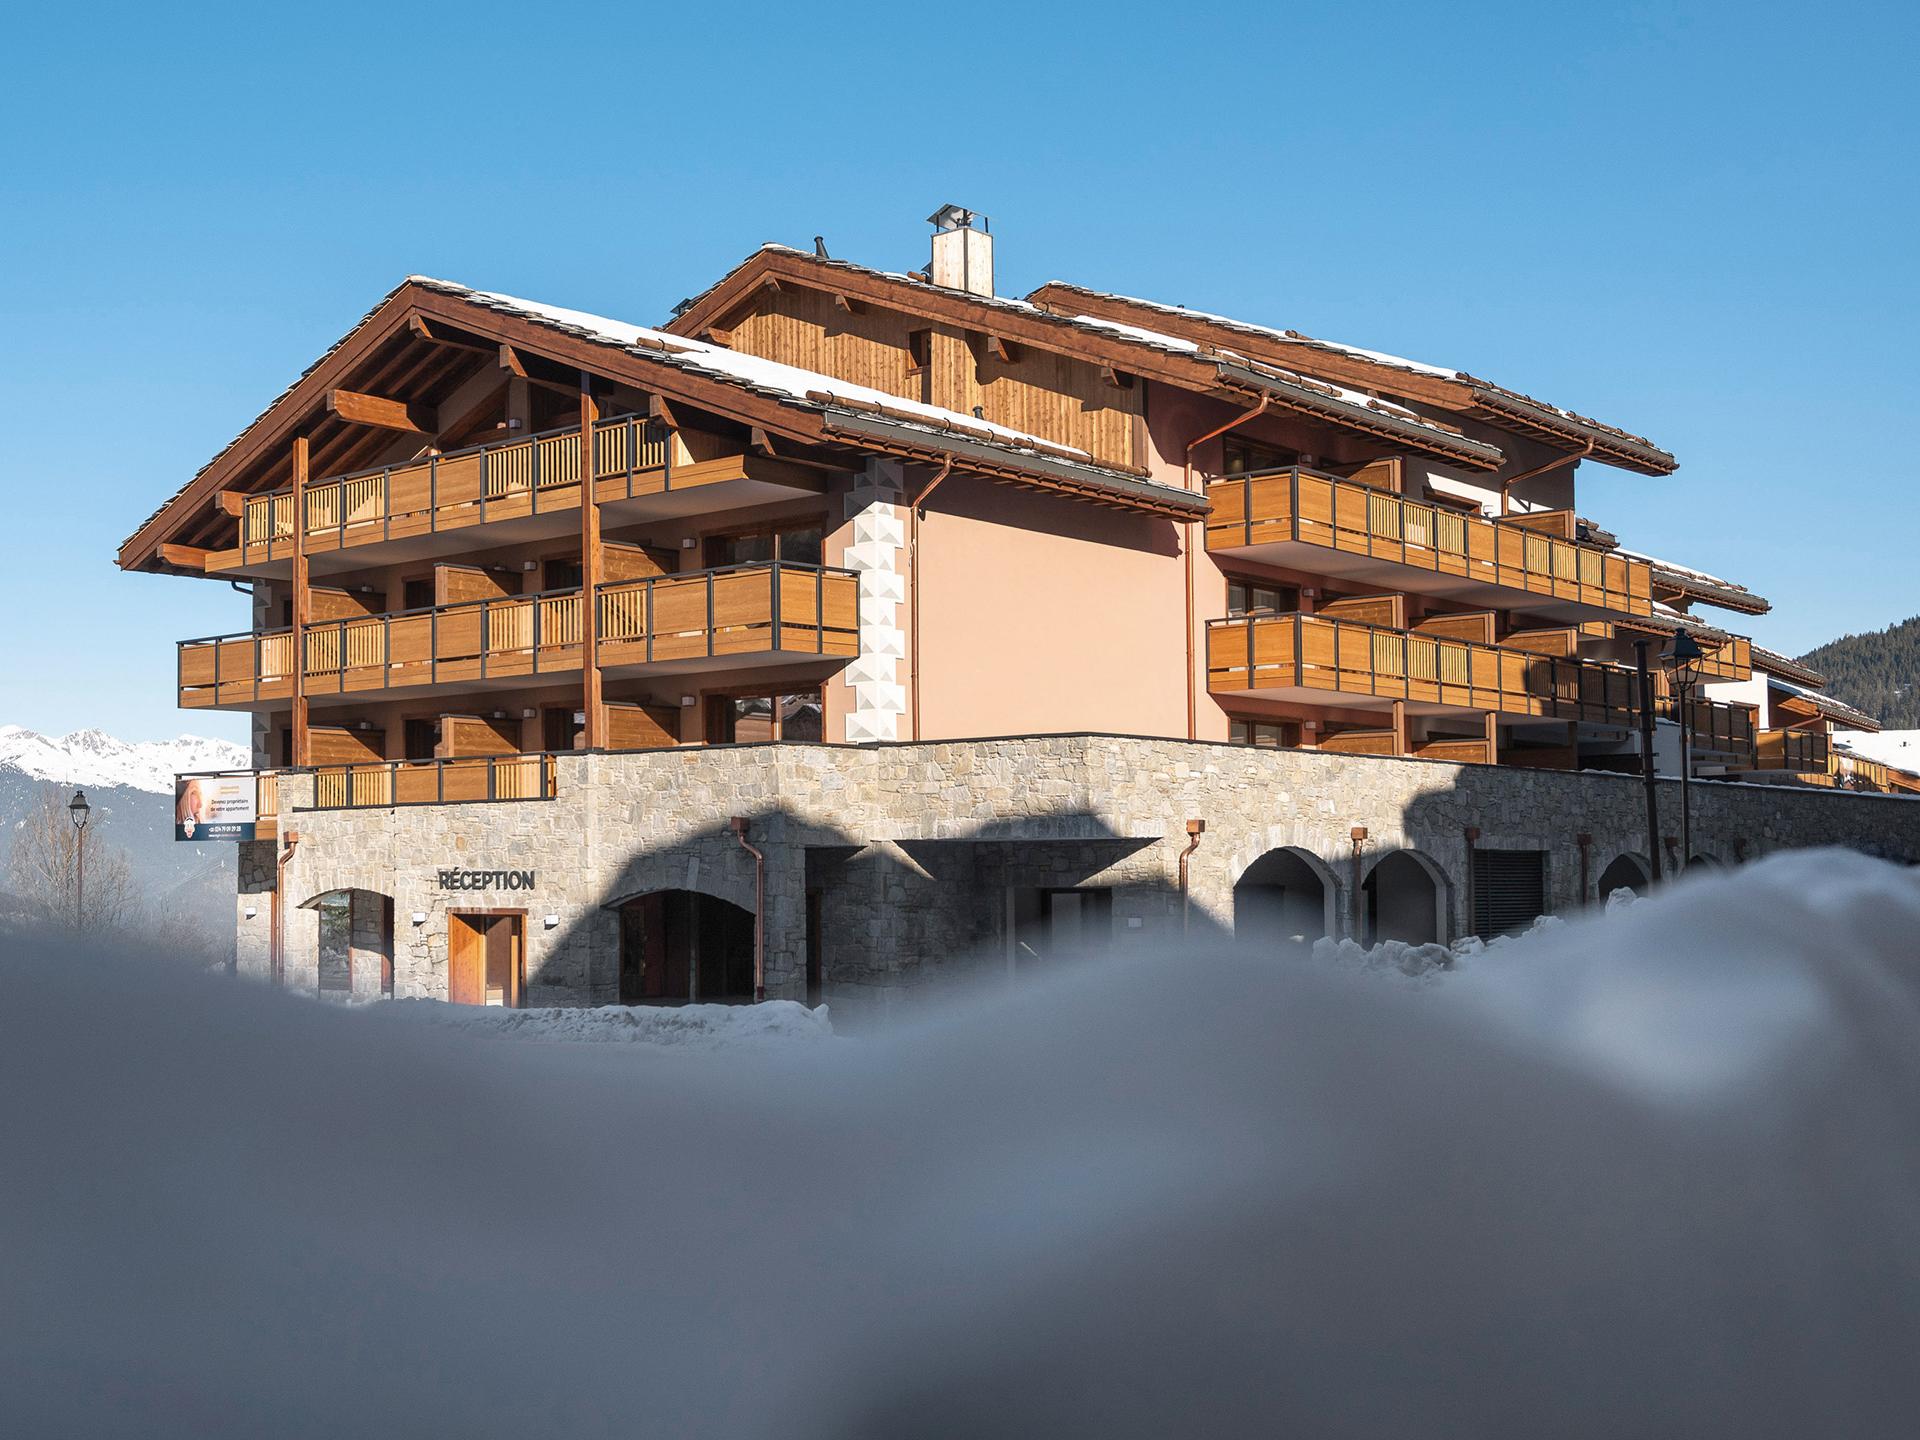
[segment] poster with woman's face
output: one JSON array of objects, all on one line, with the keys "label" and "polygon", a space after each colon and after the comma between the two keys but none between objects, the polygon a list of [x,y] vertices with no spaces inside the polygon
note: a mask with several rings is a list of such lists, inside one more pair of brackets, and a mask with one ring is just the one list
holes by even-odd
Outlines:
[{"label": "poster with woman's face", "polygon": [[176,777],[175,838],[181,841],[235,841],[256,838],[256,779],[251,773],[231,776],[190,776]]}]

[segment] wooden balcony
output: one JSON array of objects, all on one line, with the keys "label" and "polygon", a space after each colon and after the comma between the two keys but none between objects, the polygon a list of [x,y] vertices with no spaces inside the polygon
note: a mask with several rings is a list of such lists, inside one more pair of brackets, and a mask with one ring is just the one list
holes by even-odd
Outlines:
[{"label": "wooden balcony", "polygon": [[1410,633],[1352,621],[1292,613],[1212,621],[1207,632],[1209,693],[1325,705],[1336,695],[1345,707],[1378,709],[1397,699],[1416,715],[1468,711],[1518,718],[1552,719],[1626,726],[1634,721],[1634,675],[1622,669],[1462,640]]},{"label": "wooden balcony", "polygon": [[[1208,487],[1207,546],[1212,554],[1357,579],[1381,586],[1492,606],[1520,606],[1561,619],[1584,620],[1610,613],[1644,616],[1652,613],[1650,566],[1515,520],[1495,522],[1446,507],[1405,499],[1394,492],[1297,468],[1215,480]],[[1549,517],[1527,517],[1543,524]]]},{"label": "wooden balcony", "polygon": [[[858,651],[858,584],[853,571],[786,563],[757,563],[600,587],[600,663],[612,674],[653,666],[670,671],[749,667],[811,657],[852,658]],[[511,688],[534,679],[580,673],[582,662],[582,596],[578,589],[474,601],[306,626],[302,644],[306,694],[315,699],[425,686],[467,690]],[[178,654],[178,702],[182,708],[249,708],[292,699],[293,634],[286,630],[181,642]]]},{"label": "wooden balcony", "polygon": [[314,767],[314,810],[327,810],[437,804],[553,799],[556,794],[556,764],[554,755],[534,753],[413,761],[397,761]]},{"label": "wooden balcony", "polygon": [[1825,774],[1830,772],[1832,765],[1832,747],[1826,735],[1816,731],[1787,729],[1760,730],[1756,736],[1755,769]]},{"label": "wooden balcony", "polygon": [[[1689,746],[1696,757],[1723,757],[1743,768],[1752,768],[1755,751],[1755,708],[1749,705],[1694,698],[1689,700],[1687,715]],[[1669,701],[1663,709],[1667,718],[1678,720],[1678,705]],[[1656,714],[1663,711],[1656,701]]]},{"label": "wooden balcony", "polygon": [[[473,527],[494,526],[484,542],[505,544],[559,535],[576,526],[581,493],[579,429],[575,427],[309,483],[305,488],[305,549],[317,571],[404,560],[474,548]],[[600,422],[594,429],[594,494],[610,523],[758,504],[821,491],[818,473],[755,454],[696,461],[675,460],[673,437],[664,427],[636,416]],[[209,554],[207,572],[284,576],[290,568],[295,530],[294,495],[287,489],[248,497],[242,508],[237,546]]]}]

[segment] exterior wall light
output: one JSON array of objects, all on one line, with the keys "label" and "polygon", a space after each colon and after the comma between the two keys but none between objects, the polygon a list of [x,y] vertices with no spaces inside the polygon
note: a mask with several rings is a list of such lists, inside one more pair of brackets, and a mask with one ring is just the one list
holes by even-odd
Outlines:
[{"label": "exterior wall light", "polygon": [[411,919],[413,925],[417,927],[425,924],[428,918],[426,912],[417,912],[412,912]]},{"label": "exterior wall light", "polygon": [[543,922],[546,929],[552,930],[558,927],[559,923],[559,915],[551,913],[544,916]]}]

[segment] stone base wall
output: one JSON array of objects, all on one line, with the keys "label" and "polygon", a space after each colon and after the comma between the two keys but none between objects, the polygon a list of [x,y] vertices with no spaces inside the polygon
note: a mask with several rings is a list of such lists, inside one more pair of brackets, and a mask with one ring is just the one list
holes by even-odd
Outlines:
[{"label": "stone base wall", "polygon": [[[286,977],[297,986],[317,974],[317,895],[346,888],[392,898],[395,995],[445,997],[449,911],[524,909],[529,1004],[612,1004],[619,995],[619,902],[659,889],[691,889],[754,908],[754,862],[727,825],[731,816],[747,816],[751,842],[765,854],[765,954],[769,996],[804,996],[808,890],[818,891],[826,993],[835,1003],[891,1003],[920,988],[1006,962],[1009,888],[1109,887],[1115,934],[1131,938],[1175,933],[1181,923],[1177,873],[1189,818],[1207,822],[1190,864],[1190,926],[1230,932],[1236,880],[1262,855],[1285,846],[1305,851],[1332,882],[1343,930],[1354,915],[1354,883],[1394,849],[1417,850],[1440,881],[1449,937],[1468,929],[1469,828],[1483,847],[1543,852],[1551,911],[1576,909],[1615,856],[1646,852],[1643,788],[1638,778],[1102,736],[1053,737],[892,745],[762,745],[559,757],[556,800],[313,812],[310,777],[283,777],[281,829],[301,836],[287,870]],[[1920,860],[1920,804],[1903,798],[1698,781],[1692,787],[1694,853],[1727,864],[1790,848],[1837,844],[1911,862]],[[241,847],[241,910],[240,969],[265,974],[273,846]],[[525,889],[446,889],[441,871],[534,871]],[[1678,832],[1679,783],[1660,783],[1663,831]]]}]

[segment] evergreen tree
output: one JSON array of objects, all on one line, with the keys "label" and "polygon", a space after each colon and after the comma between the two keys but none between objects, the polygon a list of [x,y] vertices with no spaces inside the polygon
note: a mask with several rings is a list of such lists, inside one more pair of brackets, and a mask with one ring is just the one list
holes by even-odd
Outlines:
[{"label": "evergreen tree", "polygon": [[1834,697],[1877,717],[1888,729],[1920,729],[1920,615],[1879,632],[1845,635],[1800,657],[1801,662],[1828,677],[1827,691]]}]

